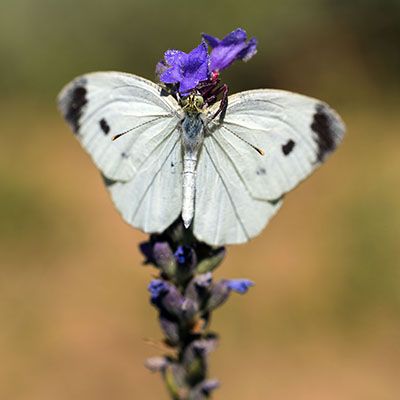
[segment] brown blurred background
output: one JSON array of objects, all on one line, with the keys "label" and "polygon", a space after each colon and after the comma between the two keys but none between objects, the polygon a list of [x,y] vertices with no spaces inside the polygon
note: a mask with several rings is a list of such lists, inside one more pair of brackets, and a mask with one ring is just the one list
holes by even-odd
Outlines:
[{"label": "brown blurred background", "polygon": [[348,125],[348,135],[343,145],[324,167],[287,197],[282,210],[260,237],[245,245],[229,248],[228,256],[218,274],[225,277],[248,277],[258,284],[244,297],[237,296],[215,314],[213,327],[223,338],[212,359],[212,375],[224,382],[215,399],[290,400],[394,400],[400,399],[400,160],[400,115],[399,111],[400,65],[400,0],[191,1],[129,0],[1,0],[0,9],[0,352],[0,398],[10,400],[90,400],[167,399],[161,380],[142,367],[145,357],[161,353],[144,342],[145,337],[158,340],[161,336],[145,289],[153,271],[140,265],[142,260],[136,245],[147,237],[124,224],[112,205],[96,170],[56,111],[55,98],[61,87],[76,75],[95,70],[123,70],[152,79],[155,65],[169,47],[188,51],[198,43],[202,31],[221,37],[240,25],[259,39],[259,54],[247,64],[238,63],[222,76],[233,92],[258,87],[282,88],[321,98],[337,108]]}]

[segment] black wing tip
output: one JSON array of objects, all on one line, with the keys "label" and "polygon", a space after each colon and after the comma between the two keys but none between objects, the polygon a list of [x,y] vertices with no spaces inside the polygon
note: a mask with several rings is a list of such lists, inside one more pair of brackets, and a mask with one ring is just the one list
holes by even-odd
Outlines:
[{"label": "black wing tip", "polygon": [[88,102],[87,93],[87,80],[84,76],[76,79],[69,84],[63,89],[58,97],[58,105],[60,110],[62,114],[66,120],[70,125],[75,133],[79,133],[80,122],[84,109]]},{"label": "black wing tip", "polygon": [[105,186],[108,188],[112,186],[116,183],[117,183],[117,181],[110,178],[109,178],[102,173],[100,173],[101,175],[101,177]]},{"label": "black wing tip", "polygon": [[315,134],[314,139],[318,146],[317,155],[317,159],[316,161],[320,163],[324,161],[328,155],[334,151],[341,142],[345,133],[345,125],[339,115],[325,103],[320,102],[316,104],[312,122],[310,126],[312,130]]}]

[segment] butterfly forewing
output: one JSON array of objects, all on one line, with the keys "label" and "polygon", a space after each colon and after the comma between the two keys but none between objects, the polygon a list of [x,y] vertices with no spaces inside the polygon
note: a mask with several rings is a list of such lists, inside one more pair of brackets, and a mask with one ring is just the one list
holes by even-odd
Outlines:
[{"label": "butterfly forewing", "polygon": [[[342,140],[344,133],[344,125],[339,116],[326,104],[318,100],[297,94],[278,90],[255,90],[241,93],[229,97],[229,104],[223,123],[214,122],[211,126],[211,135],[219,144],[222,149],[229,154],[237,172],[240,176],[253,198],[265,200],[276,200],[293,188],[323,162]],[[252,148],[249,143],[261,150],[265,154],[261,155]]]},{"label": "butterfly forewing", "polygon": [[[164,137],[179,121],[176,113],[180,109],[176,101],[170,96],[161,96],[161,88],[156,84],[134,75],[115,72],[99,72],[85,75],[77,78],[64,88],[59,97],[59,106],[62,113],[71,126],[81,144],[91,156],[95,164],[106,177],[115,180],[130,180],[139,169],[141,164],[153,151]],[[113,142],[113,137],[124,132],[129,132]]]}]

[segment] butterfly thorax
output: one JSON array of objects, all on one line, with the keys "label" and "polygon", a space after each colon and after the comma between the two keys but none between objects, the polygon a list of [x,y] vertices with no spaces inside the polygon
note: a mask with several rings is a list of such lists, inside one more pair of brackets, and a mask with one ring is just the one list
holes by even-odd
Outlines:
[{"label": "butterfly thorax", "polygon": [[197,153],[201,146],[203,142],[204,136],[204,113],[185,113],[184,118],[181,123],[182,139],[183,148],[185,153]]}]

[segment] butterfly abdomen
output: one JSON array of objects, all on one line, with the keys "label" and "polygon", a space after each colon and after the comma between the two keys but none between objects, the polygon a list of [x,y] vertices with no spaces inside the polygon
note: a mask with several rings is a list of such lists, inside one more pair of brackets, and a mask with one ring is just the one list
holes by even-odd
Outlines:
[{"label": "butterfly abdomen", "polygon": [[185,227],[188,228],[193,220],[196,185],[196,171],[198,154],[204,139],[204,126],[203,115],[199,113],[187,113],[181,124],[182,132],[183,162],[183,192],[182,213],[182,217]]}]

